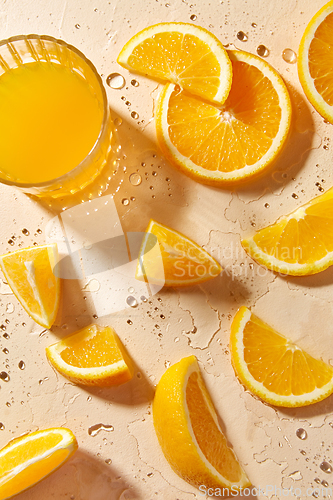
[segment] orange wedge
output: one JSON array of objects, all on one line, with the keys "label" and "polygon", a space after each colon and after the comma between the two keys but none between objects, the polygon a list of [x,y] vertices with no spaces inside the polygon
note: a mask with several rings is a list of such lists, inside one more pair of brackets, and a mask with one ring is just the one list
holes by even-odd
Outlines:
[{"label": "orange wedge", "polygon": [[289,215],[281,217],[276,223],[260,230],[254,236],[242,241],[242,245],[254,260],[272,270],[285,274],[298,276],[314,274],[324,270],[333,264],[333,231],[332,227],[333,215],[333,188],[324,194],[312,200]]},{"label": "orange wedge", "polygon": [[103,387],[117,385],[124,383],[131,379],[133,375],[133,364],[119,338],[111,327],[107,327],[103,328],[96,325],[91,325],[46,348],[46,353],[49,360],[54,367],[64,376],[75,383],[86,385]]},{"label": "orange wedge", "polygon": [[220,427],[215,409],[206,388],[195,355],[183,359],[168,369],[161,378],[158,384],[153,404],[153,417],[155,430],[164,455],[172,468],[181,478],[200,489],[203,485],[207,488],[225,488],[223,496],[230,496],[243,488],[250,486],[250,482],[238,461],[232,449],[228,446],[227,441]]},{"label": "orange wedge", "polygon": [[16,297],[27,312],[37,323],[46,328],[50,328],[54,322],[58,311],[60,294],[60,279],[53,274],[53,270],[58,261],[58,255],[56,243],[48,245],[36,246],[19,250],[0,256],[0,266],[8,283]]},{"label": "orange wedge", "polygon": [[45,430],[39,431],[25,435],[12,441],[0,451],[0,500],[9,499],[16,495],[33,486],[56,470],[65,463],[76,450],[78,446],[76,439],[72,432],[68,429],[64,428],[52,428]]},{"label": "orange wedge", "polygon": [[227,97],[231,86],[232,74],[231,64],[227,54],[221,42],[211,33],[203,28],[188,23],[161,23],[142,30],[128,41],[121,51],[117,59],[118,63],[130,70],[159,80],[172,82],[179,85],[190,92],[203,98],[218,103],[223,103]]},{"label": "orange wedge", "polygon": [[318,359],[314,358],[291,341],[283,336],[258,318],[247,307],[241,307],[234,318],[231,328],[230,346],[232,361],[236,374],[240,380],[251,392],[272,405],[288,407],[298,407],[312,404],[326,398],[333,393],[333,367]]},{"label": "orange wedge", "polygon": [[325,118],[333,124],[333,75],[332,71],[333,59],[333,54],[332,50],[333,44],[333,3],[331,0],[319,10],[311,20],[304,33],[300,45],[298,55],[298,70],[300,82],[307,97],[316,110]]},{"label": "orange wedge", "polygon": [[157,138],[162,151],[168,160],[184,173],[195,180],[209,185],[220,186],[243,181],[259,174],[277,158],[287,138],[291,122],[291,103],[287,89],[281,77],[267,62],[252,54],[241,51],[228,51],[233,69],[232,87],[226,102],[221,106],[215,106],[195,97],[177,86],[169,84],[162,90],[157,107],[156,118]]},{"label": "orange wedge", "polygon": [[[141,246],[136,273],[136,279],[141,280],[146,280],[150,283],[174,287],[194,285],[207,281],[219,275],[222,270],[220,264],[201,247],[191,240],[182,234],[153,220],[151,220],[146,230],[146,234]],[[157,251],[155,245],[158,241],[159,251]]]}]

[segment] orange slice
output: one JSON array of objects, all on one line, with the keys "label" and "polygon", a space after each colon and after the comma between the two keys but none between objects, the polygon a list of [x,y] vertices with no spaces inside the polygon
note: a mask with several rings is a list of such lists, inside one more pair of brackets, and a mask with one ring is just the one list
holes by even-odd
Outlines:
[{"label": "orange slice", "polygon": [[64,428],[52,428],[45,430],[39,431],[25,435],[12,441],[0,451],[0,500],[9,499],[16,495],[33,486],[56,470],[65,463],[76,450],[78,446],[76,439],[72,432],[68,429]]},{"label": "orange slice", "polygon": [[238,461],[232,449],[228,446],[226,438],[221,430],[216,412],[201,375],[195,355],[183,359],[168,369],[161,378],[157,386],[155,397],[153,403],[153,417],[155,430],[163,452],[172,469],[184,480],[202,490],[202,484],[207,488],[225,488],[223,496],[230,496],[243,488],[250,486],[250,482]]},{"label": "orange slice", "polygon": [[53,270],[58,261],[58,254],[56,244],[51,244],[22,249],[0,256],[0,266],[8,283],[16,297],[27,312],[37,323],[46,328],[50,328],[54,322],[58,311],[60,294],[60,278],[53,274]]},{"label": "orange slice", "polygon": [[258,318],[247,307],[241,307],[234,318],[231,328],[230,344],[232,361],[236,374],[240,380],[251,392],[272,405],[288,407],[298,407],[308,405],[324,399],[333,393],[333,367],[318,359],[314,358],[291,341],[283,336]]},{"label": "orange slice", "polygon": [[[222,268],[218,262],[208,253],[204,249],[182,234],[153,220],[151,220],[146,230],[146,234],[141,246],[136,273],[136,279],[141,280],[148,280],[149,283],[176,287],[193,285],[204,282],[217,276],[222,272]],[[158,241],[159,251],[157,251],[155,245]]]},{"label": "orange slice", "polygon": [[103,328],[96,325],[90,325],[54,344],[46,348],[46,353],[49,360],[54,367],[64,376],[75,383],[86,385],[103,387],[117,385],[124,383],[131,379],[133,375],[133,364],[119,338],[111,327],[107,327]]},{"label": "orange slice", "polygon": [[267,62],[256,56],[242,51],[228,51],[233,67],[233,77],[231,90],[227,100],[222,106],[215,106],[193,96],[174,85],[166,85],[161,94],[157,105],[156,120],[157,138],[162,151],[168,160],[184,173],[195,180],[210,185],[221,186],[242,181],[259,174],[277,158],[287,138],[291,122],[291,104],[287,89],[281,77]]},{"label": "orange slice", "polygon": [[333,124],[333,75],[332,71],[333,59],[333,39],[332,35],[333,31],[333,3],[331,0],[319,10],[309,23],[303,35],[300,45],[298,55],[298,70],[300,82],[307,97],[316,110],[325,118]]},{"label": "orange slice", "polygon": [[232,74],[231,64],[227,54],[221,42],[211,33],[203,28],[188,23],[161,23],[142,30],[128,41],[121,51],[117,60],[119,64],[128,69],[147,76],[164,81],[169,81],[179,85],[184,89],[207,100],[219,103],[223,103],[227,97],[231,86]]},{"label": "orange slice", "polygon": [[332,227],[333,215],[333,188],[324,194],[312,200],[289,215],[281,217],[276,223],[260,230],[252,237],[242,241],[242,245],[254,260],[272,270],[285,274],[298,276],[314,274],[324,270],[333,264],[333,231]]}]

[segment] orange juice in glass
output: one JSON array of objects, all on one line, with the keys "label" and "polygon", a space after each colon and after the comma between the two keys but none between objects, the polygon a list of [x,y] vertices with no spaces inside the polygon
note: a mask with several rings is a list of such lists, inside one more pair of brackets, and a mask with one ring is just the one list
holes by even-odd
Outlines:
[{"label": "orange juice in glass", "polygon": [[78,50],[62,41],[48,36],[29,35],[13,37],[0,43],[0,182],[15,186],[26,192],[40,197],[59,198],[76,195],[77,202],[86,200],[102,193],[107,186],[116,168],[117,141],[107,102],[106,93],[100,77],[91,62]]}]

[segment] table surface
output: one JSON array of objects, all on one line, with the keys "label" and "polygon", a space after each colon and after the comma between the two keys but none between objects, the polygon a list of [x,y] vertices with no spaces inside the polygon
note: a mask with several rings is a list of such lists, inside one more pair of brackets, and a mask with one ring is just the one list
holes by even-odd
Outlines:
[{"label": "table surface", "polygon": [[[180,290],[163,289],[135,308],[126,307],[121,311],[108,311],[92,280],[64,280],[62,304],[56,323],[50,331],[36,325],[22,309],[1,276],[0,287],[0,323],[5,335],[0,337],[1,368],[10,375],[10,381],[0,383],[1,418],[0,446],[23,433],[54,426],[68,426],[78,438],[79,449],[66,465],[38,485],[18,496],[19,500],[55,499],[59,500],[200,499],[202,495],[173,472],[161,452],[153,428],[151,406],[155,386],[168,366],[189,355],[197,356],[206,383],[225,428],[228,438],[254,486],[262,489],[254,499],[281,498],[278,488],[298,488],[295,498],[306,499],[325,479],[333,489],[332,477],[319,469],[320,462],[332,460],[333,397],[311,406],[297,409],[274,408],[254,397],[240,385],[232,369],[228,344],[231,321],[237,309],[244,304],[265,321],[312,353],[328,362],[333,360],[332,326],[333,322],[333,267],[317,275],[300,279],[278,276],[256,265],[240,247],[240,238],[253,233],[253,223],[259,228],[274,222],[319,194],[318,183],[326,190],[333,185],[331,150],[332,125],[325,123],[304,97],[297,75],[297,65],[284,62],[282,51],[287,47],[297,52],[301,36],[308,22],[324,2],[317,0],[285,0],[265,2],[261,0],[192,0],[133,0],[129,3],[112,0],[35,0],[2,0],[0,6],[1,38],[23,33],[49,34],[75,45],[94,63],[105,84],[108,75],[117,72],[125,77],[126,85],[121,89],[106,88],[113,116],[120,123],[119,134],[122,147],[119,170],[111,190],[124,232],[143,232],[152,217],[184,233],[204,247],[220,261],[226,272],[204,285]],[[119,51],[130,37],[147,26],[162,21],[192,22],[208,29],[226,45],[254,53],[261,43],[269,49],[267,60],[280,72],[290,90],[294,114],[292,131],[286,148],[274,167],[260,180],[233,191],[216,189],[198,184],[175,171],[163,158],[157,146],[153,119],[154,107],[161,85],[120,68],[116,62]],[[137,371],[132,381],[118,388],[92,389],[75,386],[55,372],[46,360],[45,347],[92,321],[115,328],[136,364]],[[0,252],[4,253],[22,247],[44,243],[50,236],[49,228],[58,215],[12,187],[0,186]],[[134,171],[143,177],[139,185],[132,185],[129,178]],[[88,430],[98,424],[112,426],[111,430],[102,429],[95,435]],[[306,429],[307,439],[301,440],[295,435],[298,428]],[[241,29],[248,35],[247,41],[238,41],[237,34]],[[96,321],[92,316],[104,307],[104,312]],[[25,365],[24,371],[18,368],[21,359]]]}]

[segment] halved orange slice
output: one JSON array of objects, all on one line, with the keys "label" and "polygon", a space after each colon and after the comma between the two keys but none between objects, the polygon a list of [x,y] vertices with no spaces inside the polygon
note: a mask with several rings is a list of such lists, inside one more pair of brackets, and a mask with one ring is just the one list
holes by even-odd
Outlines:
[{"label": "halved orange slice", "polygon": [[211,33],[205,29],[188,23],[162,23],[148,27],[130,39],[122,49],[117,59],[118,63],[130,70],[153,78],[178,84],[184,89],[207,100],[219,103],[223,103],[227,97],[231,86],[232,74],[231,64],[227,54],[221,42]]},{"label": "halved orange slice", "polygon": [[235,316],[231,328],[230,344],[232,363],[239,379],[251,392],[272,405],[288,407],[298,407],[312,404],[324,399],[333,393],[333,367],[311,356],[290,340],[280,334],[257,317],[247,307],[241,307]]},{"label": "halved orange slice", "polygon": [[242,245],[254,260],[272,270],[284,274],[298,276],[315,274],[324,270],[333,264],[333,188],[324,194],[312,200],[289,215],[281,217],[276,223],[260,230],[253,236],[243,240]]}]

